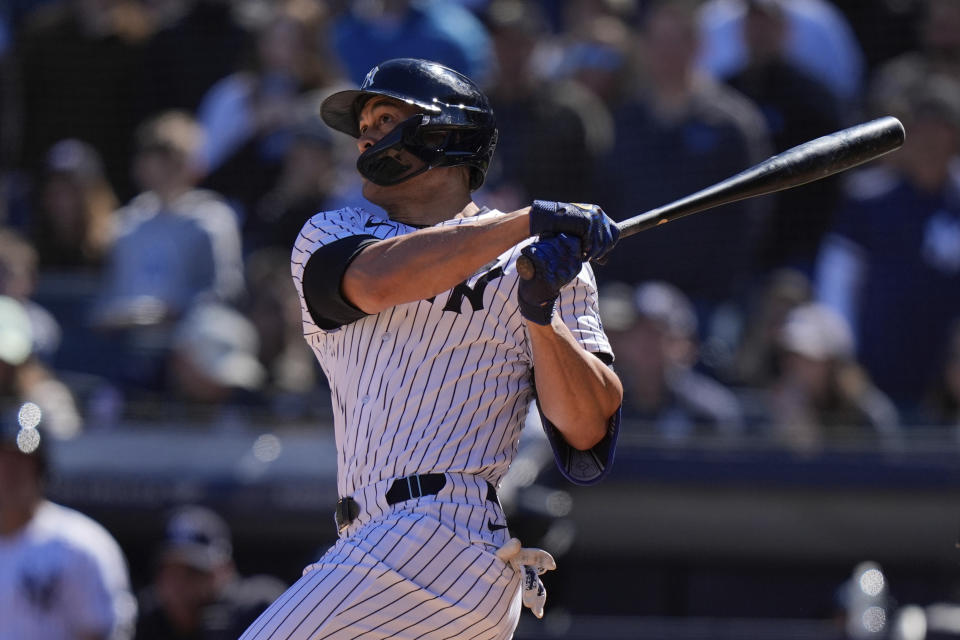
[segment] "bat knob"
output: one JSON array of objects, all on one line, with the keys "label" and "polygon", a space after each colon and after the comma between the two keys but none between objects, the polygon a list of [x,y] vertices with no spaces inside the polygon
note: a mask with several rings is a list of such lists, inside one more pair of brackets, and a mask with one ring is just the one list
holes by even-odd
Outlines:
[{"label": "bat knob", "polygon": [[517,258],[516,267],[517,272],[523,280],[532,280],[536,274],[536,270],[532,261],[526,255],[522,255]]}]

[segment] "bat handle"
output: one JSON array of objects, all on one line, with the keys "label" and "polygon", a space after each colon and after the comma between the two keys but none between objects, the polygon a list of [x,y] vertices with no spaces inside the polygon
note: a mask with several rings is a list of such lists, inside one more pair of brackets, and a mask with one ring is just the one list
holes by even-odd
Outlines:
[{"label": "bat handle", "polygon": [[524,255],[520,255],[516,261],[516,270],[522,280],[532,280],[536,275],[536,271],[535,266],[530,258]]}]

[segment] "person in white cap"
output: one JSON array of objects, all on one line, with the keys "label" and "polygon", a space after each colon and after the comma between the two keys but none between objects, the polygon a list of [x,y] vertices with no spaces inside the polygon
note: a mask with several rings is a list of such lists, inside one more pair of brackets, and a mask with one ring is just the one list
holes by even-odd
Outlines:
[{"label": "person in white cap", "polygon": [[36,358],[32,323],[26,308],[17,300],[11,297],[0,295],[0,411],[14,409],[22,402],[29,401],[39,406],[44,412],[44,423],[49,434],[59,438],[74,437],[82,428],[82,420],[71,390]]},{"label": "person in white cap", "polygon": [[770,390],[770,419],[775,436],[791,446],[803,450],[815,449],[830,441],[877,435],[892,437],[899,433],[899,417],[893,403],[873,384],[855,359],[852,333],[845,319],[831,308],[819,303],[807,303],[794,308],[787,316],[778,336],[779,374],[773,381]]}]

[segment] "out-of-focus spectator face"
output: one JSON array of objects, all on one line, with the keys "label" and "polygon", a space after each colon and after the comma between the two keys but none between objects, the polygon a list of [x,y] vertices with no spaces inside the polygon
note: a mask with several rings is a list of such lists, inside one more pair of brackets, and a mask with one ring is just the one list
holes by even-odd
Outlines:
[{"label": "out-of-focus spectator face", "polygon": [[141,188],[148,190],[161,190],[174,185],[179,186],[190,184],[195,177],[191,162],[202,142],[203,132],[190,114],[177,111],[171,111],[160,115],[140,125],[136,135],[137,139],[137,151],[134,161],[134,176]]},{"label": "out-of-focus spectator face", "polygon": [[830,308],[816,303],[808,303],[795,308],[788,313],[780,332],[779,339],[781,370],[781,382],[803,390],[810,399],[819,400],[826,398],[835,383],[835,373],[838,366],[852,358],[854,353],[852,333],[845,319]]},{"label": "out-of-focus spectator face", "polygon": [[613,346],[619,365],[629,372],[631,377],[647,379],[652,378],[661,378],[666,368],[668,360],[668,336],[658,322],[648,318],[640,317],[630,329],[616,332],[616,337],[610,337],[614,342]]},{"label": "out-of-focus spectator face", "polygon": [[34,266],[24,264],[8,255],[0,258],[0,294],[20,299],[27,298],[34,289],[35,277]]},{"label": "out-of-focus spectator face", "polygon": [[143,190],[158,190],[168,183],[173,176],[177,175],[184,159],[180,158],[168,151],[156,148],[139,150],[135,158],[133,168],[136,182]]},{"label": "out-of-focus spectator face", "polygon": [[0,427],[5,430],[0,436],[0,511],[15,511],[20,512],[27,510],[39,500],[42,494],[41,471],[40,462],[36,455],[26,454],[19,449],[15,441],[16,433],[8,424]]},{"label": "out-of-focus spectator face", "polygon": [[786,43],[788,32],[788,23],[779,2],[769,0],[765,2],[754,2],[750,3],[743,26],[744,41],[753,59],[758,60],[765,60],[774,59],[780,56]]},{"label": "out-of-focus spectator face", "polygon": [[684,8],[675,8],[665,3],[655,7],[645,21],[643,31],[642,50],[645,66],[649,71],[654,80],[668,81],[686,77],[695,60],[699,45],[696,26],[692,14]]},{"label": "out-of-focus spectator face", "polygon": [[215,601],[218,595],[218,578],[215,572],[198,569],[180,562],[168,561],[161,564],[156,577],[157,592],[167,608],[176,616],[195,616],[196,612]]},{"label": "out-of-focus spectator face", "polygon": [[790,385],[804,390],[806,395],[815,400],[826,398],[831,387],[833,374],[833,362],[829,360],[815,359],[796,352],[787,351],[782,354],[780,361],[781,365],[782,379]]},{"label": "out-of-focus spectator face", "polygon": [[45,214],[49,217],[51,231],[59,238],[66,239],[73,237],[81,237],[86,231],[86,218],[83,192],[79,184],[66,174],[52,174],[45,182],[41,196],[42,204]]},{"label": "out-of-focus spectator face", "polygon": [[174,513],[166,522],[164,539],[159,553],[157,569],[154,580],[158,598],[164,609],[177,626],[184,630],[191,630],[198,625],[204,608],[217,601],[223,588],[235,575],[235,569],[232,559],[232,547],[228,525],[218,514],[199,506],[186,506]]},{"label": "out-of-focus spectator face", "polygon": [[258,51],[262,67],[267,70],[294,73],[298,71],[302,57],[308,54],[308,44],[305,40],[307,34],[298,23],[290,19],[277,19],[267,26],[258,39]]},{"label": "out-of-focus spectator face", "polygon": [[960,55],[960,4],[955,0],[928,0],[927,4],[926,19],[924,20],[922,38],[926,47],[935,54],[943,54],[955,56]]},{"label": "out-of-focus spectator face", "polygon": [[683,368],[692,365],[695,355],[696,318],[691,305],[684,295],[671,285],[659,282],[647,282],[634,289],[618,285],[605,288],[600,297],[600,308],[605,328],[617,359],[618,366],[628,377],[637,382],[661,380],[670,368]]},{"label": "out-of-focus spectator face", "polygon": [[953,332],[951,336],[947,360],[944,371],[944,384],[947,394],[957,402],[960,403],[960,325]]},{"label": "out-of-focus spectator face", "polygon": [[916,149],[917,155],[925,155],[931,165],[946,166],[960,150],[960,131],[955,123],[933,115],[921,114],[910,122],[910,142],[911,150]]}]

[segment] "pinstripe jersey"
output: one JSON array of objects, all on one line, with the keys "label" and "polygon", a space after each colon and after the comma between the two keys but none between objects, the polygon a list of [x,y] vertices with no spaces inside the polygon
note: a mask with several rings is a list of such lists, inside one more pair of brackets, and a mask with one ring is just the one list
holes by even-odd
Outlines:
[{"label": "pinstripe jersey", "polygon": [[[316,214],[303,228],[292,255],[292,271],[303,309],[304,332],[328,379],[332,392],[338,457],[338,493],[359,503],[359,515],[341,530],[338,542],[252,624],[240,640],[353,640],[357,638],[503,640],[511,637],[520,615],[520,574],[493,553],[508,539],[503,510],[488,491],[488,482],[495,486],[509,467],[533,392],[529,340],[516,302],[518,246],[507,251],[459,285],[433,298],[400,305],[329,330],[319,327],[310,312],[303,291],[304,268],[314,251],[355,235],[384,239],[414,231],[413,227],[377,218],[358,208]],[[560,310],[577,340],[589,351],[610,353],[597,313],[596,288],[589,265],[561,293]],[[425,473],[444,473],[445,483],[437,494],[391,503],[384,496],[396,478]],[[475,218],[446,221],[442,225],[472,224],[473,220],[504,215],[488,210]]]},{"label": "pinstripe jersey", "polygon": [[[350,235],[369,235],[382,240],[415,231],[415,227],[379,218],[357,207],[316,214],[302,229],[292,255],[292,275],[301,300],[304,333],[325,374],[331,389],[338,460],[338,495],[353,496],[362,488],[392,478],[427,472],[456,472],[478,476],[496,486],[510,465],[533,392],[531,375],[532,359],[526,328],[516,302],[517,275],[514,264],[524,243],[512,248],[455,287],[430,299],[401,304],[332,330],[322,330],[312,318],[303,295],[302,276],[307,261],[318,248]],[[599,319],[595,279],[590,265],[586,263],[576,279],[562,290],[558,310],[578,342],[589,352],[612,353]],[[476,217],[444,221],[440,225],[458,225],[505,214],[485,209]]]}]

